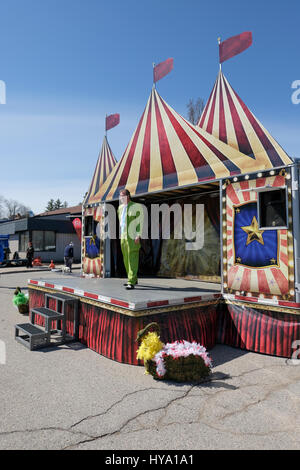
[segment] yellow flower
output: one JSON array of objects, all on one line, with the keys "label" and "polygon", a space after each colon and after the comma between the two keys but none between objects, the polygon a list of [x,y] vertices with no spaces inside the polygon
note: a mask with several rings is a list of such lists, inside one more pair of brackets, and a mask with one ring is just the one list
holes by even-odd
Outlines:
[{"label": "yellow flower", "polygon": [[163,343],[161,342],[159,337],[156,332],[149,332],[143,339],[138,350],[137,351],[137,359],[140,359],[146,361],[151,360],[155,355],[158,352],[163,348]]}]

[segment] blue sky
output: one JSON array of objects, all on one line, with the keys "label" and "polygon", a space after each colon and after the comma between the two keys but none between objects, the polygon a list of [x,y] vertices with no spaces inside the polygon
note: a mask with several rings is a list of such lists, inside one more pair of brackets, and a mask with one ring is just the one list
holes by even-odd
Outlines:
[{"label": "blue sky", "polygon": [[300,106],[292,103],[292,82],[300,79],[300,54],[299,37],[300,5],[298,0],[279,2],[255,0],[244,2],[234,0],[207,2],[199,0],[109,0],[3,0],[0,7],[0,79],[6,83],[6,105],[0,105],[0,195],[18,200],[31,207],[35,213],[42,212],[50,198],[67,200],[71,206],[77,204],[88,189],[104,134],[105,114],[121,113],[121,124],[107,133],[109,142],[117,159],[121,157],[143,111],[152,86],[152,62],[158,63],[170,57],[174,57],[174,70],[158,83],[157,88],[162,97],[179,113],[186,116],[186,105],[190,98],[202,97],[206,102],[218,73],[218,35],[222,40],[245,31],[253,31],[253,46],[223,64],[223,72],[233,87],[257,117],[291,156],[300,156]]}]

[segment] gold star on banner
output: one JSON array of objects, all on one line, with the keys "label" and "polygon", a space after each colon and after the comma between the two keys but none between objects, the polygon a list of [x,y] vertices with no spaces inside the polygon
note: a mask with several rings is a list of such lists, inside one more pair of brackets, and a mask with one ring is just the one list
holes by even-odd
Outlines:
[{"label": "gold star on banner", "polygon": [[250,226],[245,226],[240,228],[247,233],[248,237],[247,236],[246,246],[248,246],[251,242],[256,240],[258,242],[263,245],[264,245],[264,241],[262,235],[264,231],[265,230],[259,230],[258,223],[256,217],[254,216],[253,218]]},{"label": "gold star on banner", "polygon": [[239,257],[235,260],[239,263],[241,263],[241,258]]},{"label": "gold star on banner", "polygon": [[277,261],[273,258],[269,260],[271,261],[270,262],[273,264],[277,263],[275,262]]},{"label": "gold star on banner", "polygon": [[238,208],[236,208],[235,212],[238,213],[240,213],[240,209]]}]

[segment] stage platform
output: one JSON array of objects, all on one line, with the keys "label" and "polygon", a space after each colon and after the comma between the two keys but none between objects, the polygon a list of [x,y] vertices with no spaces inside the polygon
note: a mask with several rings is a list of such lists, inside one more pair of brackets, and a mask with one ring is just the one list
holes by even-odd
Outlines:
[{"label": "stage platform", "polygon": [[[127,279],[115,278],[100,279],[96,278],[85,278],[75,275],[58,274],[54,276],[29,279],[28,283],[30,312],[35,308],[45,306],[47,293],[63,293],[78,299],[78,340],[93,350],[111,359],[134,365],[140,364],[136,357],[137,347],[136,339],[138,331],[145,327],[148,323],[155,322],[159,323],[161,340],[166,343],[182,339],[199,342],[208,349],[214,346],[216,338],[217,322],[217,309],[221,294],[221,285],[189,280],[158,278],[139,278],[139,283],[134,290],[126,290],[124,284]],[[67,309],[66,326],[68,335],[74,335],[74,311]],[[36,314],[36,324],[44,327],[44,319]],[[58,306],[53,299],[49,304],[49,308],[58,311]],[[55,330],[55,323],[51,326]]]},{"label": "stage platform", "polygon": [[[163,343],[179,340],[196,341],[210,350],[215,344],[220,343],[256,352],[287,357],[291,357],[293,342],[300,337],[300,315],[298,310],[279,305],[268,306],[237,298],[227,299],[221,292],[221,285],[191,280],[160,278],[140,278],[138,286],[133,290],[127,291],[124,286],[126,279],[116,278],[99,279],[83,278],[75,274],[70,275],[53,273],[47,278],[45,274],[41,277],[29,279],[28,284],[30,313],[33,308],[43,307],[48,293],[64,293],[78,300],[78,340],[91,349],[108,358],[124,363],[135,365],[141,364],[136,357],[137,346],[136,339],[138,331],[151,322],[158,322],[160,329],[160,336]],[[74,337],[74,312],[70,307],[67,311],[67,333]],[[36,325],[44,326],[44,319],[36,315]],[[49,309],[57,309],[57,304],[53,301],[49,305]]]},{"label": "stage platform", "polygon": [[204,282],[192,280],[161,278],[140,278],[137,285],[134,290],[126,290],[124,284],[127,279],[115,278],[83,278],[79,276],[62,274],[47,280],[46,276],[29,280],[29,286],[35,286],[62,292],[77,296],[83,299],[91,299],[98,302],[112,306],[117,306],[136,313],[150,309],[200,303],[218,300],[221,295],[221,284]]}]

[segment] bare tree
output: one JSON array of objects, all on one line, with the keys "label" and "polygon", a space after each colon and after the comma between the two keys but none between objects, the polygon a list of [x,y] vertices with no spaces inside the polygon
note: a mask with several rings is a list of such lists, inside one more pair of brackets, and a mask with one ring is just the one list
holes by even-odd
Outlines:
[{"label": "bare tree", "polygon": [[4,198],[4,203],[6,210],[7,216],[9,219],[13,219],[16,215],[18,211],[18,205],[19,205],[17,201],[10,199],[11,200],[5,199]]},{"label": "bare tree", "polygon": [[22,216],[26,216],[27,214],[30,210],[30,208],[15,200],[11,199],[3,199],[3,203],[6,211],[6,216],[10,219],[14,219],[17,215]]},{"label": "bare tree", "polygon": [[30,211],[31,213],[31,208],[20,203],[18,209],[18,213],[22,216],[27,216]]},{"label": "bare tree", "polygon": [[187,117],[187,118],[191,123],[195,125],[198,123],[205,106],[204,104],[204,100],[203,99],[199,97],[195,102],[194,99],[190,99],[187,105],[188,112]]}]

